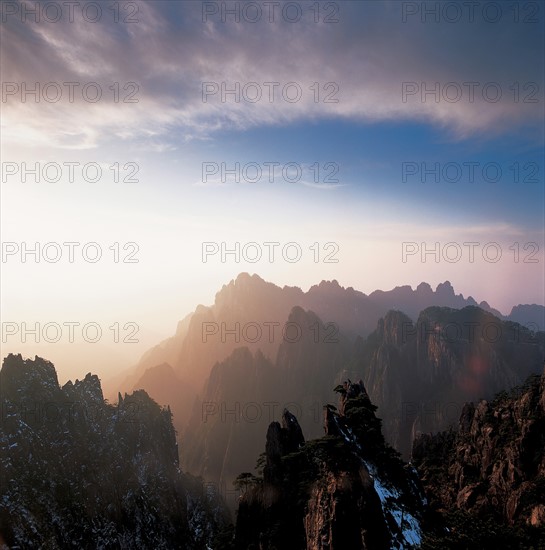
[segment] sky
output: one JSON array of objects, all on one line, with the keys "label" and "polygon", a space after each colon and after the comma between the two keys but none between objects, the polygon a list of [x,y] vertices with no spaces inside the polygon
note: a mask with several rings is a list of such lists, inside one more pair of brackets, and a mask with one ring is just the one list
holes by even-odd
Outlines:
[{"label": "sky", "polygon": [[[544,273],[544,5],[530,2],[413,2],[372,0],[363,2],[79,2],[71,8],[60,2],[2,2],[0,55],[2,88],[1,123],[2,356],[10,352],[44,356],[56,363],[61,379],[83,376],[90,370],[106,377],[133,364],[146,349],[174,333],[177,322],[199,304],[212,305],[216,291],[245,270],[277,284],[307,288],[325,279],[366,291],[450,280],[456,292],[486,301],[506,315],[516,303],[545,303]],[[24,332],[38,323],[39,336]]]}]

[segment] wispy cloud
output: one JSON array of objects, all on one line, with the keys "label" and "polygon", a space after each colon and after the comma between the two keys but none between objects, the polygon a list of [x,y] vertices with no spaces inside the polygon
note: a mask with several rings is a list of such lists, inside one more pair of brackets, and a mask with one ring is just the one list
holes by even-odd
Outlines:
[{"label": "wispy cloud", "polygon": [[[42,23],[24,22],[13,16],[3,26],[2,60],[4,82],[22,83],[80,82],[73,104],[66,101],[66,88],[59,103],[20,101],[17,94],[8,97],[3,106],[5,137],[9,142],[32,144],[44,143],[63,148],[93,148],[113,136],[129,140],[152,134],[164,139],[205,139],[224,129],[243,129],[327,118],[367,122],[421,120],[444,129],[456,138],[501,131],[530,124],[539,125],[543,119],[541,96],[536,104],[515,100],[510,86],[534,81],[543,57],[539,54],[540,31],[521,25],[507,28],[477,23],[430,25],[402,22],[400,2],[341,2],[340,23],[318,25],[308,18],[296,24],[281,22],[237,23],[212,19],[203,24],[201,2],[138,2],[138,24],[116,24],[110,19],[91,24],[77,17],[75,22]],[[238,103],[230,94],[221,102],[221,83],[228,89],[255,81],[264,97],[253,103],[243,96]],[[97,82],[104,96],[96,103],[85,102],[80,95],[84,83]],[[495,103],[482,98],[486,83],[498,83],[503,97]],[[284,99],[282,91],[289,82],[296,82],[303,94],[297,102]],[[129,82],[138,83],[137,103],[122,103],[132,89],[122,89]],[[203,82],[216,83],[220,90],[203,101]],[[265,82],[279,82],[273,102],[268,100]],[[439,84],[439,102],[432,93],[422,96],[423,87],[431,88]],[[470,101],[467,82],[477,82],[474,99]],[[465,94],[458,102],[448,101],[457,88]],[[119,83],[119,103],[113,103],[115,81]],[[404,99],[402,95],[403,83],[414,83]],[[497,39],[509,32],[510,40]],[[481,46],[497,43],[495,48]]]}]

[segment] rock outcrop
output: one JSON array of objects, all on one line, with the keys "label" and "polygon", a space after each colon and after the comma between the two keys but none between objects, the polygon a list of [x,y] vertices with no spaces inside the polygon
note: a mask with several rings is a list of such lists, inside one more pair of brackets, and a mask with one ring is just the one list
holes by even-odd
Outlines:
[{"label": "rock outcrop", "polygon": [[282,414],[282,425],[277,422],[272,422],[267,431],[265,453],[266,460],[263,472],[263,478],[266,483],[281,483],[282,479],[282,467],[281,465],[282,457],[291,453],[297,452],[305,442],[303,434],[296,417],[285,408]]},{"label": "rock outcrop", "polygon": [[277,421],[270,424],[267,434],[264,475],[241,496],[236,525],[236,548],[241,550],[253,547],[268,550],[279,548],[290,550],[353,550],[368,549],[417,548],[421,540],[422,525],[426,504],[415,470],[401,461],[397,453],[387,446],[381,433],[379,420],[362,383],[353,384],[348,381],[336,389],[341,394],[340,413],[331,405],[324,407],[324,437],[304,443],[298,422],[290,412],[284,410],[282,427]]},{"label": "rock outcrop", "polygon": [[545,371],[542,376],[531,376],[524,385],[507,392],[502,392],[490,401],[483,400],[476,404],[469,403],[464,407],[457,429],[433,435],[421,435],[414,443],[413,460],[420,473],[433,508],[441,512],[456,509],[476,517],[492,517],[495,522],[509,526],[529,526],[545,530]]},{"label": "rock outcrop", "polygon": [[204,490],[202,482],[183,473],[179,469],[177,443],[170,410],[159,406],[143,390],[120,397],[116,406],[104,402],[100,380],[90,373],[83,379],[60,387],[53,364],[39,357],[25,360],[19,355],[8,355],[0,372],[0,540],[12,548],[186,548],[190,550],[206,550],[227,522],[226,511],[218,496]]}]

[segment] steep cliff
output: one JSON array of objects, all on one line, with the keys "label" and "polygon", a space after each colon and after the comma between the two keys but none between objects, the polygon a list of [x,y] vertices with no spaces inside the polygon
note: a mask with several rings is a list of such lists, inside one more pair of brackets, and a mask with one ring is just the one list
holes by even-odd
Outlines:
[{"label": "steep cliff", "polygon": [[363,379],[373,402],[378,406],[378,414],[383,419],[386,438],[405,456],[409,457],[414,434],[442,430],[456,422],[466,401],[492,397],[496,393],[520,384],[532,373],[540,372],[545,350],[545,332],[535,333],[516,323],[504,321],[477,307],[467,307],[460,310],[434,307],[423,310],[415,324],[403,312],[391,311],[378,323],[377,328],[367,339],[357,344],[347,372],[363,373]]},{"label": "steep cliff", "polygon": [[261,450],[260,437],[267,426],[281,410],[279,403],[274,401],[274,392],[278,389],[279,381],[272,364],[259,351],[254,355],[246,348],[239,348],[232,353],[230,357],[213,367],[202,398],[197,399],[189,425],[182,439],[182,463],[185,469],[205,478],[209,482],[215,483],[227,497],[232,509],[236,507],[236,495],[231,485],[239,471],[251,469],[255,461],[255,457]]},{"label": "steep cliff", "polygon": [[433,509],[443,514],[451,510],[459,510],[460,517],[447,519],[446,526],[461,517],[488,519],[506,530],[506,536],[513,539],[511,547],[504,544],[503,548],[545,547],[545,374],[531,376],[525,384],[510,391],[500,393],[492,400],[465,404],[457,429],[433,435],[421,435],[414,443],[413,460],[421,475]]}]

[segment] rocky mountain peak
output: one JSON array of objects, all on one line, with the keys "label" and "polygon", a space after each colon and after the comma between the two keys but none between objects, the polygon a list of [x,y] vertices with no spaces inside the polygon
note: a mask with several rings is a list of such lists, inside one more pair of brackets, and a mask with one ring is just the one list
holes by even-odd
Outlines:
[{"label": "rocky mountain peak", "polygon": [[[284,411],[282,428],[278,422],[271,423],[267,432],[266,459],[263,480],[245,493],[240,501],[236,531],[236,548],[248,548],[253,544],[264,550],[276,548],[305,548],[313,550],[370,548],[381,550],[396,548],[417,548],[421,541],[422,531],[421,523],[425,502],[415,471],[403,464],[396,453],[385,444],[380,432],[380,422],[374,415],[375,410],[361,381],[354,383],[348,380],[335,389],[341,396],[343,414],[331,405],[324,407],[326,436],[320,439],[304,442],[297,420],[291,413]],[[294,445],[286,446],[290,425],[295,436]]]},{"label": "rocky mountain peak", "polygon": [[88,403],[102,403],[104,398],[100,380],[97,375],[95,375],[88,373],[83,380],[77,380],[72,384],[63,386],[63,391],[71,394],[71,397],[77,397]]},{"label": "rocky mountain peak", "polygon": [[14,401],[25,400],[54,399],[57,397],[60,390],[56,371],[52,363],[35,355],[35,360],[29,359],[23,359],[21,354],[10,354],[4,359],[0,374],[0,397]]},{"label": "rocky mountain peak", "polygon": [[430,284],[426,282],[421,282],[417,287],[416,289],[417,293],[424,295],[424,294],[429,295],[433,294],[433,290]]},{"label": "rocky mountain peak", "polygon": [[545,306],[534,304],[520,304],[513,307],[509,316],[509,319],[534,330],[538,330],[545,331]]},{"label": "rocky mountain peak", "polygon": [[287,453],[293,452],[299,449],[303,445],[305,441],[302,430],[296,417],[285,408],[282,415],[282,429],[284,430],[286,443],[285,447]]},{"label": "rocky mountain peak", "polygon": [[362,399],[362,405],[367,408],[375,410],[369,398],[362,379],[354,383],[349,379],[336,387],[334,391],[340,395],[340,402],[339,411],[341,415],[345,415],[346,404],[351,400],[361,397]]},{"label": "rocky mountain peak", "polygon": [[314,285],[311,287],[311,291],[316,292],[314,291],[329,292],[336,292],[346,290],[339,283],[336,279],[330,280],[332,281],[326,280],[322,280],[318,285]]},{"label": "rocky mountain peak", "polygon": [[264,469],[264,480],[269,483],[274,483],[279,482],[282,478],[282,472],[281,461],[282,457],[290,453],[297,451],[305,442],[302,431],[296,417],[285,408],[282,415],[282,425],[277,422],[272,422],[267,431],[265,453],[266,461]]},{"label": "rocky mountain peak", "polygon": [[216,305],[223,303],[227,300],[232,300],[237,296],[243,296],[249,292],[257,292],[266,286],[272,284],[266,282],[256,274],[251,275],[246,272],[241,272],[236,278],[231,280],[227,285],[223,285],[222,289],[216,294]]},{"label": "rocky mountain peak", "polygon": [[454,297],[455,293],[451,283],[448,280],[443,283],[439,283],[436,288],[436,294],[441,298],[445,298],[449,299]]},{"label": "rocky mountain peak", "polygon": [[217,497],[204,491],[202,483],[180,471],[174,430],[170,412],[159,407],[143,390],[120,398],[117,407],[104,402],[99,377],[90,373],[82,380],[67,383],[60,389],[53,364],[41,358],[24,360],[20,355],[10,355],[5,359],[0,375],[0,409],[3,413],[0,437],[0,546],[14,548],[115,548],[121,546],[129,548],[184,548],[195,550],[211,547],[213,537],[226,522],[225,510]]}]

